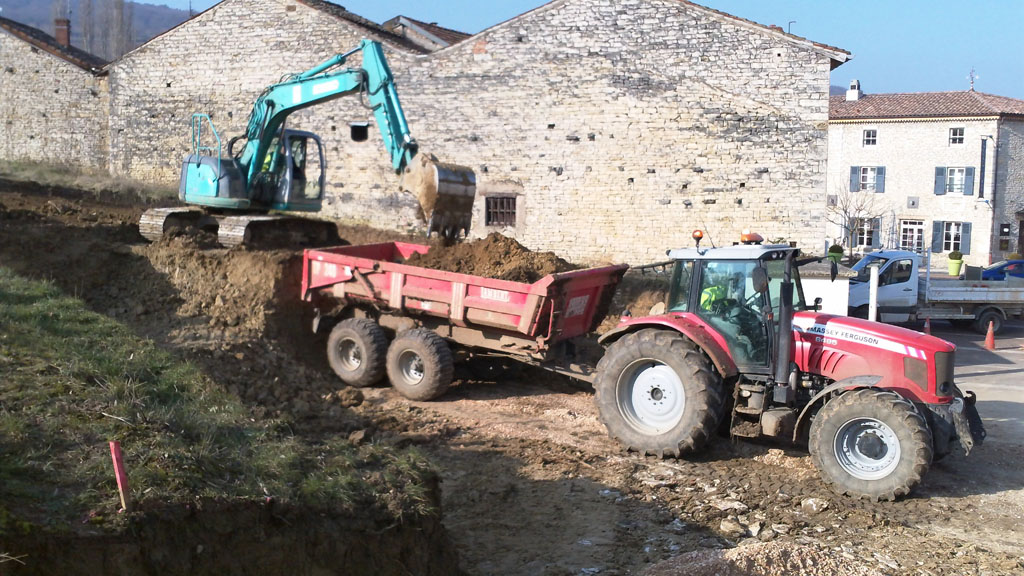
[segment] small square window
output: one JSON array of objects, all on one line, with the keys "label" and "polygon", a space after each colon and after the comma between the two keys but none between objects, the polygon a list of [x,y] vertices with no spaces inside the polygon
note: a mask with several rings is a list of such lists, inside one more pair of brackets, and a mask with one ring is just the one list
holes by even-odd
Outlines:
[{"label": "small square window", "polygon": [[877,130],[863,130],[863,146],[872,146],[877,144]]},{"label": "small square window", "polygon": [[515,226],[516,222],[516,196],[491,196],[486,198],[485,203],[485,225],[490,226]]},{"label": "small square window", "polygon": [[950,131],[949,142],[951,145],[956,144],[964,144],[964,135],[965,129],[961,127],[962,128],[951,128]]}]

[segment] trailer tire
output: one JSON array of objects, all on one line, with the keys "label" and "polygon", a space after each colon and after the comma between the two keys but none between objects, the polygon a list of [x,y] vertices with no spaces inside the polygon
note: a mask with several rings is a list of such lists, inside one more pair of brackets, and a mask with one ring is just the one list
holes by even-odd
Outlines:
[{"label": "trailer tire", "polygon": [[645,329],[625,336],[611,345],[598,364],[595,384],[595,399],[600,416],[611,437],[623,444],[626,449],[662,457],[677,457],[699,451],[715,433],[723,417],[725,398],[721,377],[714,370],[710,361],[694,343],[678,332],[659,329]]},{"label": "trailer tire", "polygon": [[991,321],[993,325],[993,330],[994,334],[998,334],[1002,328],[1004,321],[1002,314],[997,310],[989,309],[982,312],[978,317],[974,324],[974,331],[983,335],[987,334],[989,323]]},{"label": "trailer tire", "polygon": [[328,363],[341,380],[354,387],[366,387],[381,382],[385,372],[385,361],[388,343],[383,329],[373,321],[361,318],[350,318],[339,323],[331,330],[327,345]]},{"label": "trailer tire", "polygon": [[418,328],[400,333],[391,344],[387,352],[387,373],[393,387],[405,398],[416,401],[429,401],[444,394],[452,382],[454,371],[454,359],[450,348],[442,338],[430,330]]},{"label": "trailer tire", "polygon": [[932,435],[925,418],[912,402],[894,392],[870,388],[847,392],[825,404],[815,416],[810,428],[809,449],[814,464],[826,482],[838,493],[880,501],[891,501],[906,495],[919,484],[932,463],[933,455]]}]

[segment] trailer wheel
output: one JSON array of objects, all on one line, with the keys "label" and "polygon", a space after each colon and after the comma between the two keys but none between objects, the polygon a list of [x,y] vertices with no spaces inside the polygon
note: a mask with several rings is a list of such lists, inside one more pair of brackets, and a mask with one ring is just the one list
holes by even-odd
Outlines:
[{"label": "trailer wheel", "polygon": [[1003,322],[1003,317],[998,310],[989,309],[980,314],[974,324],[974,331],[983,335],[987,334],[989,323],[992,322],[994,334],[998,334],[1002,328]]},{"label": "trailer wheel", "polygon": [[700,450],[715,432],[723,416],[725,400],[721,377],[713,370],[710,362],[691,341],[673,330],[646,329],[626,336],[611,345],[597,366],[597,376],[594,384],[600,417],[611,437],[619,441],[628,449],[647,454],[676,457]]},{"label": "trailer wheel", "polygon": [[846,393],[828,402],[816,415],[810,429],[809,448],[812,460],[825,480],[836,492],[875,500],[894,500],[907,494],[918,485],[929,468],[933,457],[932,435],[924,417],[910,401],[894,392],[875,389],[862,389]]},{"label": "trailer wheel", "polygon": [[378,383],[384,375],[388,341],[382,328],[371,320],[359,318],[351,318],[338,323],[330,333],[327,346],[328,360],[331,367],[341,380],[354,387],[365,387]]},{"label": "trailer wheel", "polygon": [[443,395],[452,381],[454,372],[454,361],[452,353],[446,342],[434,332],[424,329],[412,329],[399,334],[392,343],[387,352],[387,372],[392,385],[402,396],[415,401],[428,401]]}]

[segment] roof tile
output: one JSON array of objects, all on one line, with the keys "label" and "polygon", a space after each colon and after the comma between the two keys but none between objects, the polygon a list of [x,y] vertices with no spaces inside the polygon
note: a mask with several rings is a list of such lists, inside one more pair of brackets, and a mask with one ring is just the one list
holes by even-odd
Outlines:
[{"label": "roof tile", "polygon": [[972,91],[875,94],[867,94],[855,101],[847,101],[844,96],[831,96],[830,101],[830,120],[938,117],[1011,115],[1024,115],[1024,101],[1012,98]]},{"label": "roof tile", "polygon": [[53,37],[40,30],[6,18],[0,17],[0,28],[5,30],[24,41],[87,71],[95,73],[107,65],[107,61],[73,46],[65,46],[61,44]]}]

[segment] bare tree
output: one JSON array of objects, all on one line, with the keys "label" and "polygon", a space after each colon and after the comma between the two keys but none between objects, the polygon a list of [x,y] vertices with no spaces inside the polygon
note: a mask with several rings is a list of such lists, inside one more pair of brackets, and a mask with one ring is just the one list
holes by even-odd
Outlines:
[{"label": "bare tree", "polygon": [[840,230],[840,243],[849,249],[856,245],[856,234],[858,225],[867,221],[873,221],[872,226],[879,238],[881,234],[881,221],[884,216],[891,211],[887,201],[873,190],[851,190],[849,182],[840,182],[833,189],[836,193],[827,196],[825,219]]},{"label": "bare tree", "polygon": [[92,0],[79,0],[79,25],[82,35],[83,48],[90,53],[95,53],[96,49],[94,25],[95,26]]}]

